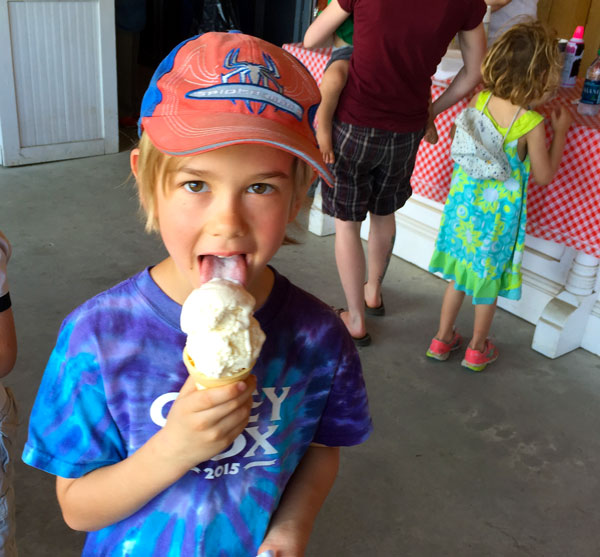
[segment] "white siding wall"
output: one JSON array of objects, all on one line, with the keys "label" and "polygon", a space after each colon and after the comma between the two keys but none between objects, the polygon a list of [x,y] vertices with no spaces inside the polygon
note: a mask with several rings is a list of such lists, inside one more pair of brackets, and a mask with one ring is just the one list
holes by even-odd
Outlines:
[{"label": "white siding wall", "polygon": [[15,86],[21,146],[25,147],[102,138],[102,107],[100,92],[99,42],[97,20],[98,5],[94,2],[9,2]]},{"label": "white siding wall", "polygon": [[0,99],[0,145],[3,155],[3,164],[10,166],[118,152],[117,98],[114,10],[114,0],[0,0],[0,81],[4,89]]}]

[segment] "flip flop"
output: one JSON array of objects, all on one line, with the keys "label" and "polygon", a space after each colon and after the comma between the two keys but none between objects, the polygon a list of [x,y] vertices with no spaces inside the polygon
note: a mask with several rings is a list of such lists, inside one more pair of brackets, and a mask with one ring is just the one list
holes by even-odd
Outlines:
[{"label": "flip flop", "polygon": [[[356,347],[365,347],[370,345],[372,341],[370,334],[367,331],[364,336],[360,337],[355,337],[351,335],[351,337]],[[347,311],[344,307],[340,308],[332,308],[341,320],[341,313]]]},{"label": "flip flop", "polygon": [[370,345],[372,341],[372,339],[368,331],[365,335],[359,338],[351,336],[356,347],[365,347]]}]

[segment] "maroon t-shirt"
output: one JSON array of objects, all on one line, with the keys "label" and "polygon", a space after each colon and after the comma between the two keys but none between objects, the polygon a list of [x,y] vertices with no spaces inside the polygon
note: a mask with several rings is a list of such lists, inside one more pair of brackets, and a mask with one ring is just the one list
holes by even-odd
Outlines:
[{"label": "maroon t-shirt", "polygon": [[338,119],[346,123],[398,132],[414,132],[424,128],[427,121],[431,79],[450,42],[458,31],[475,29],[481,22],[486,10],[485,0],[338,0],[340,5],[345,11],[354,13],[354,49],[350,63],[348,81],[341,95],[336,114]]}]

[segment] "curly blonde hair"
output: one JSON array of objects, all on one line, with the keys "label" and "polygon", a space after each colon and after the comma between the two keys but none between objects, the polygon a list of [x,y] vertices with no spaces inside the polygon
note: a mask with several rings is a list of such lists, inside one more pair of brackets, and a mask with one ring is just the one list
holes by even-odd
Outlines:
[{"label": "curly blonde hair", "polygon": [[500,36],[487,53],[482,64],[482,74],[484,86],[496,96],[519,106],[526,107],[535,101],[540,101],[556,90],[559,84],[562,63],[555,31],[539,21],[530,20],[511,27]]},{"label": "curly blonde hair", "polygon": [[[162,187],[164,192],[167,186],[166,175],[183,165],[187,157],[167,155],[156,148],[144,131],[138,144],[139,154],[137,166],[137,176],[136,180],[139,200],[141,207],[146,217],[145,228],[147,232],[155,232],[159,230],[159,225],[156,212],[155,192],[157,187]],[[295,195],[299,195],[307,190],[314,178],[315,173],[311,167],[301,159],[295,157],[292,170],[294,179]]]}]

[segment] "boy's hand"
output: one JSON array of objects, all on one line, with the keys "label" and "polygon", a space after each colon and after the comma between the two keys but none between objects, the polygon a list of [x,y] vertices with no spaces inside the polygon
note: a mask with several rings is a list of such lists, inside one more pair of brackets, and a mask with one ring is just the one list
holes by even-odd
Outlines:
[{"label": "boy's hand", "polygon": [[270,550],[272,557],[304,557],[309,535],[303,535],[294,528],[281,526],[277,528],[270,528],[266,536],[257,553],[259,557],[262,553]]},{"label": "boy's hand", "polygon": [[209,459],[226,449],[244,429],[247,425],[252,407],[252,394],[256,386],[256,376],[250,375],[246,380],[221,387],[198,391],[192,378],[188,377],[181,389],[168,414],[165,426],[159,433],[164,447],[164,455],[174,466],[186,471],[199,463]]},{"label": "boy's hand", "polygon": [[573,119],[571,113],[564,108],[559,106],[552,111],[551,118],[551,125],[555,133],[566,134],[571,124]]}]

